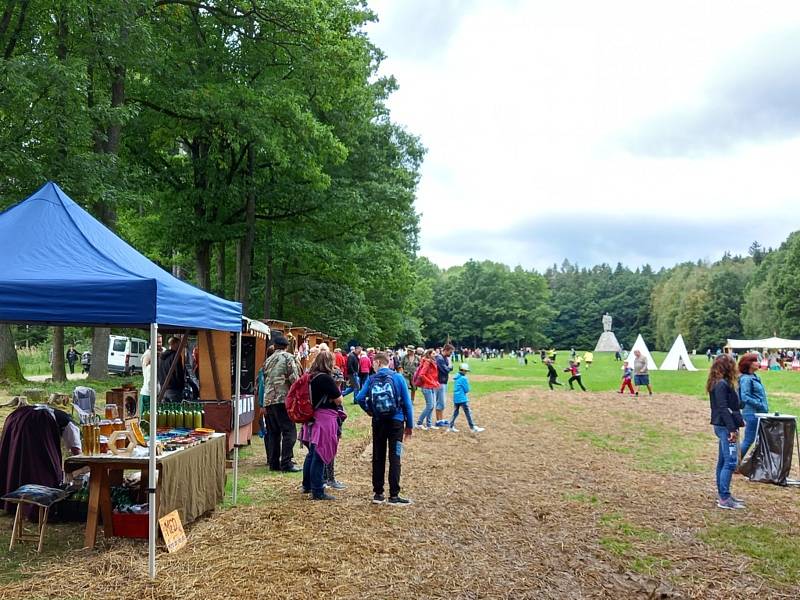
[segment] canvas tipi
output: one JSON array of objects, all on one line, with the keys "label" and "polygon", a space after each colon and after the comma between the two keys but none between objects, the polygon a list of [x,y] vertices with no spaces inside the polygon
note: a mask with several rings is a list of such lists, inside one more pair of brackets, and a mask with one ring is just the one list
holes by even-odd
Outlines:
[{"label": "canvas tipi", "polygon": [[692,360],[686,348],[686,345],[683,341],[683,336],[679,333],[669,350],[661,366],[661,371],[677,371],[682,360],[685,366],[687,371],[695,371],[698,369],[692,364]]},{"label": "canvas tipi", "polygon": [[693,371],[697,370],[693,364],[690,357],[681,334],[679,334],[675,340],[671,348],[659,369],[664,370],[678,370],[681,360],[686,370]]},{"label": "canvas tipi", "polygon": [[639,334],[633,346],[630,351],[627,359],[632,369],[635,356],[634,352],[637,350],[647,359],[648,370],[657,370],[658,368],[650,353],[644,340],[641,334]]}]

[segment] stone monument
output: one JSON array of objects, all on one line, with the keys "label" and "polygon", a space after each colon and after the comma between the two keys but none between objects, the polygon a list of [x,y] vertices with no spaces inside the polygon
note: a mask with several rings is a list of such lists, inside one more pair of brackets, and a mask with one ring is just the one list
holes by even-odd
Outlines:
[{"label": "stone monument", "polygon": [[603,331],[596,345],[594,352],[616,352],[621,350],[621,347],[615,335],[612,330],[612,317],[606,312],[602,317]]}]

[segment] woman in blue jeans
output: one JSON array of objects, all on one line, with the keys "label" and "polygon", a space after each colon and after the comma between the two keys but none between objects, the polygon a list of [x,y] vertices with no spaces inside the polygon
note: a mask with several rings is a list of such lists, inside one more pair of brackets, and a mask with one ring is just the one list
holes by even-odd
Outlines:
[{"label": "woman in blue jeans", "polygon": [[416,426],[422,429],[432,429],[432,415],[434,408],[434,401],[437,390],[440,386],[438,379],[438,371],[434,357],[434,349],[428,349],[424,353],[416,372],[414,376],[417,381],[416,386],[422,389],[423,396],[425,400],[425,409],[420,414]]},{"label": "woman in blue jeans", "polygon": [[711,411],[711,422],[718,440],[718,459],[716,469],[716,480],[718,495],[717,507],[724,509],[744,509],[744,502],[732,496],[730,489],[732,476],[737,466],[738,456],[738,429],[744,425],[740,411],[740,401],[735,389],[737,373],[736,363],[730,355],[722,354],[715,359],[710,370],[705,389],[709,395]]},{"label": "woman in blue jeans", "polygon": [[748,353],[741,357],[738,364],[740,374],[739,383],[739,395],[741,403],[743,419],[745,423],[745,432],[741,447],[741,456],[744,457],[756,438],[758,423],[757,413],[765,413],[769,411],[765,389],[757,373],[760,367],[760,363],[757,353]]}]

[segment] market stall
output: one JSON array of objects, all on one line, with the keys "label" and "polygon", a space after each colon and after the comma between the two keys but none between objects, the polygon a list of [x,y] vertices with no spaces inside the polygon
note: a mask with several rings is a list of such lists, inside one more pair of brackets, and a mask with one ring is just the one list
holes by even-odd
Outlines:
[{"label": "market stall", "polygon": [[[156,468],[158,472],[156,487],[156,515],[159,519],[176,509],[179,513],[182,523],[187,524],[213,509],[221,502],[224,496],[225,476],[225,434],[209,434],[208,439],[187,447],[166,452],[156,458]],[[99,521],[102,516],[104,537],[115,536],[115,529],[128,515],[115,514],[112,510],[111,493],[112,486],[121,482],[123,470],[142,470],[142,481],[146,480],[149,467],[149,456],[125,456],[110,454],[87,455],[83,454],[65,459],[65,469],[72,470],[84,467],[90,467],[90,478],[87,521],[85,535],[85,547],[91,548],[95,545]],[[137,515],[132,515],[129,519],[136,520]]]},{"label": "market stall", "polygon": [[[31,196],[0,214],[0,318],[1,322],[58,325],[119,326],[149,329],[151,346],[155,348],[160,327],[172,331],[213,331],[236,332],[240,342],[242,325],[241,305],[214,296],[174,277],[153,263],[96,220],[67,196],[56,184],[49,182]],[[156,501],[156,443],[150,443],[148,461],[148,560],[150,577],[156,577],[155,556],[157,506]],[[157,366],[159,361],[157,353],[151,362],[150,398],[157,398]],[[150,439],[155,441],[158,403],[151,402]],[[236,398],[239,394],[237,373]]]},{"label": "market stall", "polygon": [[197,342],[200,377],[200,397],[205,415],[205,426],[227,434],[227,451],[231,451],[237,446],[248,445],[254,432],[259,430],[253,426],[257,419],[257,409],[255,400],[258,369],[264,362],[270,331],[266,324],[244,317],[241,338],[241,356],[239,372],[241,391],[238,412],[238,428],[235,422],[237,418],[235,408],[237,336],[221,331],[207,331],[199,333]]}]

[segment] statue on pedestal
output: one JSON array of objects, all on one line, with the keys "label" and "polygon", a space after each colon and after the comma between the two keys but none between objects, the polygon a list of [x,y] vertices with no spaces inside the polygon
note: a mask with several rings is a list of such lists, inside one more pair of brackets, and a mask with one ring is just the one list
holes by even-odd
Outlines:
[{"label": "statue on pedestal", "polygon": [[607,311],[602,317],[603,332],[598,341],[595,348],[595,352],[617,352],[621,350],[621,347],[612,330],[612,317]]}]

